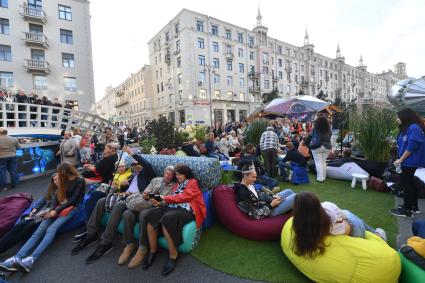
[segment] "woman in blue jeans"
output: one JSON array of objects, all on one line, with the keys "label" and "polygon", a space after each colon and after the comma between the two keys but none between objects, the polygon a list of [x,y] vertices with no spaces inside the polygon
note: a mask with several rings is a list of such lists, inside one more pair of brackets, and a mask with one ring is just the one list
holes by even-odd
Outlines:
[{"label": "woman in blue jeans", "polygon": [[293,205],[296,194],[290,189],[286,189],[276,195],[272,195],[262,190],[258,191],[255,190],[254,183],[257,179],[257,175],[254,164],[249,165],[243,165],[242,170],[243,177],[240,184],[236,184],[234,188],[236,194],[238,207],[245,213],[252,218],[259,219],[270,216],[275,216],[283,214],[291,210]]},{"label": "woman in blue jeans", "polygon": [[0,264],[4,270],[11,271],[20,271],[29,273],[34,263],[39,257],[53,241],[59,228],[72,218],[77,211],[77,207],[81,204],[84,195],[85,185],[84,178],[81,177],[74,167],[74,166],[68,163],[62,163],[57,167],[58,183],[58,188],[53,199],[50,209],[43,217],[44,219],[30,238],[18,252],[17,254]]}]

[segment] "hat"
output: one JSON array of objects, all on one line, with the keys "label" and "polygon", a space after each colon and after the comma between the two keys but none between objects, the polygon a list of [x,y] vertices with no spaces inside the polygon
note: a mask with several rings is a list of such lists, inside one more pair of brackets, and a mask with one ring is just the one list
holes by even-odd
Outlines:
[{"label": "hat", "polygon": [[128,168],[128,167],[124,160],[120,160],[119,164],[118,162],[116,162],[116,166],[119,167],[120,166],[124,166]]},{"label": "hat", "polygon": [[266,129],[266,131],[274,131],[274,128],[270,126],[269,125]]},{"label": "hat", "polygon": [[415,251],[417,253],[423,257],[425,257],[425,239],[415,236],[410,238],[407,241],[408,246],[412,247]]}]

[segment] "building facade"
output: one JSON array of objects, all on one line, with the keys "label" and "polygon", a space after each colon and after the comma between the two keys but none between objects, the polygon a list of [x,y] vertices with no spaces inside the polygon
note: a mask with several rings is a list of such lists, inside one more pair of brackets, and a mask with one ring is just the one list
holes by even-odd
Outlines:
[{"label": "building facade", "polygon": [[144,125],[147,120],[153,118],[152,85],[152,72],[149,65],[145,65],[135,73],[131,74],[124,82],[115,87],[108,87],[105,91],[105,96],[98,102],[96,104],[97,113],[106,119],[107,119],[118,124],[124,124],[130,126],[136,126],[140,127]]},{"label": "building facade", "polygon": [[1,0],[0,9],[0,81],[1,87],[14,93],[21,89],[27,93],[35,93],[41,96],[46,96],[50,99],[57,98],[64,104],[69,103],[83,111],[94,110],[95,101],[90,24],[89,0],[27,0],[23,1]]}]

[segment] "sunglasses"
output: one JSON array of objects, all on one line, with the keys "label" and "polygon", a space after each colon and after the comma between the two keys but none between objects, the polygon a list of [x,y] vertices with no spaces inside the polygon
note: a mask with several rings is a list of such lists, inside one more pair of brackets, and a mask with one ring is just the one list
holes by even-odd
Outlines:
[{"label": "sunglasses", "polygon": [[133,167],[134,167],[141,164],[137,163],[134,163],[130,165]]}]

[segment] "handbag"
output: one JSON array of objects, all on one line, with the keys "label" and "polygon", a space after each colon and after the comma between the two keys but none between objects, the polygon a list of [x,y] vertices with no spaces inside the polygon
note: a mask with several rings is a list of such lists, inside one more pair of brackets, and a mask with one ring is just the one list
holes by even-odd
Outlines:
[{"label": "handbag", "polygon": [[298,150],[305,158],[309,158],[310,156],[309,148],[302,142],[299,145]]},{"label": "handbag", "polygon": [[126,201],[126,205],[128,209],[133,210],[131,211],[139,212],[143,209],[152,207],[152,205],[148,201],[143,198],[143,194],[141,193],[136,193],[128,196],[125,201]]},{"label": "handbag", "polygon": [[254,207],[249,204],[249,203],[242,201],[237,203],[238,208],[244,213],[248,215],[250,218],[257,219],[261,219],[267,217],[271,214],[271,211],[269,207],[268,206]]},{"label": "handbag", "polygon": [[74,206],[70,206],[60,211],[58,215],[60,217],[68,216],[71,211],[75,208]]},{"label": "handbag", "polygon": [[313,130],[313,131],[310,144],[310,149],[316,149],[320,147],[321,147],[320,135],[319,134],[316,130]]},{"label": "handbag", "polygon": [[107,195],[105,205],[105,211],[107,212],[111,212],[115,204],[120,201],[125,200],[127,197],[127,195],[125,195],[117,193],[111,193]]},{"label": "handbag", "polygon": [[381,192],[385,192],[389,191],[388,187],[385,181],[379,178],[372,176],[371,176],[368,183],[368,186],[372,188],[376,191]]},{"label": "handbag", "polygon": [[107,195],[111,193],[115,193],[116,192],[116,188],[111,186],[110,185],[105,183],[101,183],[96,189],[96,191],[102,192],[103,193]]}]

